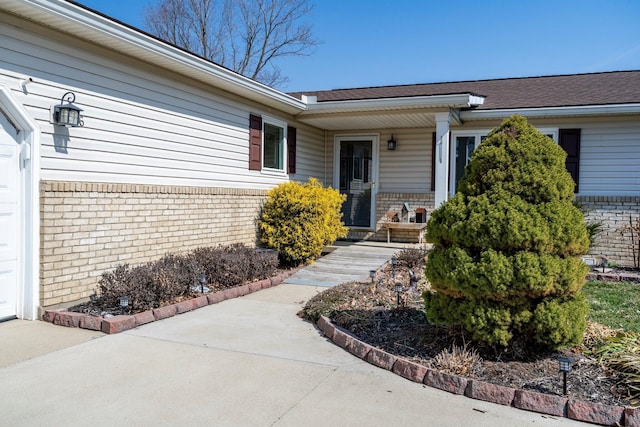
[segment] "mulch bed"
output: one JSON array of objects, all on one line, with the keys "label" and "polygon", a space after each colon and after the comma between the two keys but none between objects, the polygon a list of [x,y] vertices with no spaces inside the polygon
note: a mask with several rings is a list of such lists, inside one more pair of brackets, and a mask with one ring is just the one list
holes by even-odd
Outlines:
[{"label": "mulch bed", "polygon": [[[347,283],[325,291],[309,301],[300,315],[308,318],[311,312],[329,316],[333,323],[351,332],[361,340],[385,351],[431,368],[500,385],[554,395],[563,396],[562,374],[558,370],[558,355],[565,355],[573,358],[573,370],[568,376],[568,397],[575,399],[609,405],[630,406],[616,373],[605,369],[596,359],[589,356],[587,347],[583,346],[546,354],[528,353],[526,349],[515,347],[503,353],[474,343],[469,334],[462,330],[429,324],[425,317],[421,294],[429,285],[422,279],[414,290],[408,289],[409,277],[406,269],[397,273],[394,281],[391,276],[391,267],[387,266],[376,274],[376,283]],[[399,307],[397,303],[397,295],[394,289],[394,282],[405,283]],[[326,311],[328,307],[332,308],[330,314]],[[591,329],[600,327],[591,324]]]}]

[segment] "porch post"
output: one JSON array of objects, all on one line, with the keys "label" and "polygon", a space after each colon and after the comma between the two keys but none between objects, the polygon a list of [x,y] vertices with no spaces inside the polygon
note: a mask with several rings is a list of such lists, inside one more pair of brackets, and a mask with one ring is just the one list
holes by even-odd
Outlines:
[{"label": "porch post", "polygon": [[451,117],[449,111],[435,114],[436,124],[435,179],[435,207],[437,208],[448,199],[449,179],[450,150],[449,141],[449,129]]}]

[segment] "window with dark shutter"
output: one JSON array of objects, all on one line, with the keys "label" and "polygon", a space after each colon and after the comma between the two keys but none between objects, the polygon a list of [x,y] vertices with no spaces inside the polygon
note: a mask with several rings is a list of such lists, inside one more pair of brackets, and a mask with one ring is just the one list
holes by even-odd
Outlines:
[{"label": "window with dark shutter", "polygon": [[295,127],[288,126],[287,135],[287,148],[288,174],[296,174],[296,145],[297,131]]},{"label": "window with dark shutter", "polygon": [[579,172],[580,150],[580,145],[581,129],[559,129],[559,145],[567,152],[566,167],[575,182],[575,187],[574,191],[576,194],[579,190]]},{"label": "window with dark shutter", "polygon": [[249,170],[261,170],[262,166],[262,120],[261,116],[255,115],[250,115],[249,149]]},{"label": "window with dark shutter", "polygon": [[436,165],[435,161],[436,157],[436,132],[432,132],[432,140],[431,161],[431,191],[435,191],[435,171]]}]

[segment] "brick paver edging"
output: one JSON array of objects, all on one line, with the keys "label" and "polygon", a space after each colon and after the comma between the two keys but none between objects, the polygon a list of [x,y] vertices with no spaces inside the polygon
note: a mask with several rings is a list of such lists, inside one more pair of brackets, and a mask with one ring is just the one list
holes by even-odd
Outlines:
[{"label": "brick paver edging", "polygon": [[640,427],[640,408],[629,408],[606,405],[576,400],[564,397],[511,388],[441,372],[393,355],[363,342],[347,331],[334,325],[327,317],[321,315],[316,324],[322,332],[337,345],[369,363],[392,372],[409,380],[456,394],[539,413],[568,418],[579,421],[608,426]]},{"label": "brick paver edging", "polygon": [[99,331],[109,334],[122,332],[152,322],[188,312],[205,306],[217,303],[281,284],[284,280],[298,270],[293,269],[272,277],[240,286],[223,290],[208,294],[199,296],[192,299],[131,315],[118,315],[107,318],[69,311],[65,309],[56,309],[46,310],[42,320],[58,325],[69,327],[76,327]]}]

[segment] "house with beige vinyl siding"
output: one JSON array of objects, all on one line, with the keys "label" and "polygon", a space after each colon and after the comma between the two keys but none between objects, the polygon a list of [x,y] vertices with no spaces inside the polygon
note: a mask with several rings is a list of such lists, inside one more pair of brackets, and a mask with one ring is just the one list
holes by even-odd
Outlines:
[{"label": "house with beige vinyl siding", "polygon": [[[101,273],[123,263],[137,264],[158,258],[167,252],[187,251],[200,246],[234,243],[258,244],[256,221],[268,190],[282,182],[315,178],[348,194],[343,213],[353,239],[387,240],[387,211],[422,208],[428,213],[451,195],[470,154],[490,130],[514,112],[522,115],[571,153],[567,165],[574,175],[577,199],[590,210],[590,219],[605,221],[605,230],[594,252],[621,264],[630,263],[630,256],[618,230],[628,215],[638,218],[640,201],[640,77],[638,71],[365,88],[286,94],[253,81],[69,0],[4,0],[0,5],[0,216],[0,319],[16,317],[34,320],[44,308],[73,305],[93,294]],[[56,123],[55,107],[68,105],[71,92],[82,119],[81,126],[64,126]],[[391,238],[400,241],[416,240],[416,232],[396,230]],[[395,150],[387,149],[390,139],[396,142]]]}]

